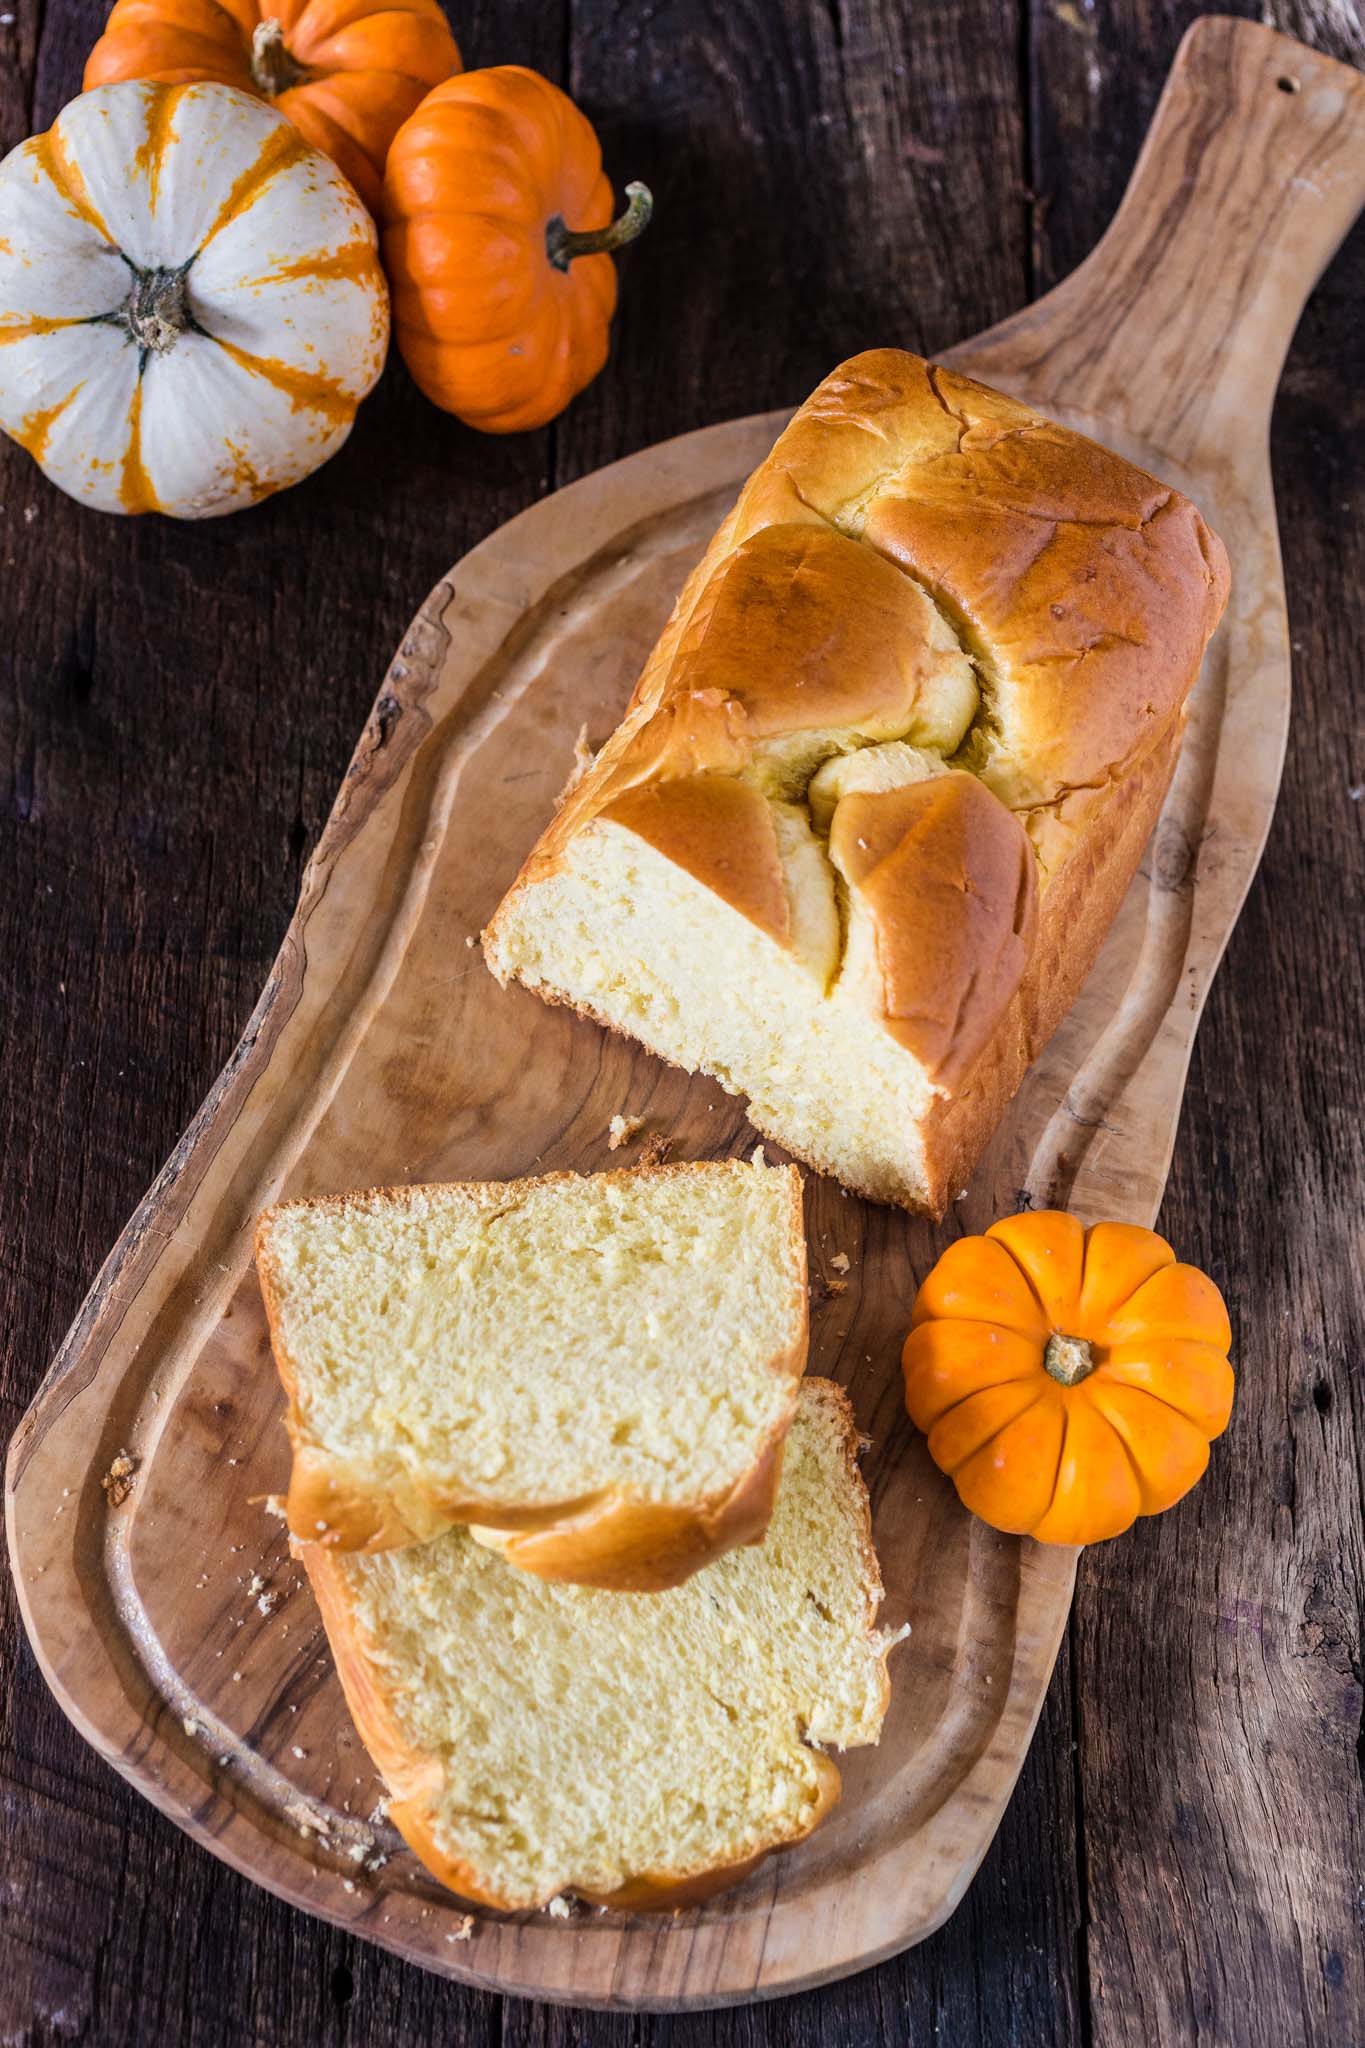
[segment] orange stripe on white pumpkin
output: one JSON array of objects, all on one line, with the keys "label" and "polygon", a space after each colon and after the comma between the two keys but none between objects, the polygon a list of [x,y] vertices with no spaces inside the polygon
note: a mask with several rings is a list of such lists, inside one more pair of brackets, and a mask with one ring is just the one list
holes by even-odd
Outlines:
[{"label": "orange stripe on white pumpkin", "polygon": [[79,167],[66,151],[59,128],[55,127],[32,139],[28,147],[51,183],[66,201],[72,213],[87,223],[105,242],[113,243],[113,238],[93,202]]},{"label": "orange stripe on white pumpkin", "polygon": [[362,241],[345,245],[334,253],[300,256],[256,277],[241,280],[242,289],[298,281],[341,281],[362,282],[371,280],[381,275],[376,248],[371,244]]},{"label": "orange stripe on white pumpkin", "polygon": [[148,95],[146,112],[147,132],[143,142],[134,153],[132,160],[133,171],[146,175],[148,206],[155,213],[161,171],[168,147],[176,138],[173,123],[174,115],[186,89],[185,84],[174,84]]},{"label": "orange stripe on white pumpkin", "polygon": [[227,195],[217,215],[203,236],[199,246],[201,251],[225,227],[251,204],[270,180],[310,155],[309,147],[297,129],[290,125],[281,125],[268,136],[253,162],[239,175]]},{"label": "orange stripe on white pumpkin", "polygon": [[356,398],[336,381],[321,374],[293,367],[279,359],[255,356],[220,337],[211,337],[229,358],[250,374],[258,376],[289,398],[293,410],[309,409],[336,421],[348,420],[355,414]]},{"label": "orange stripe on white pumpkin", "polygon": [[124,510],[131,514],[161,510],[160,504],[143,461],[141,441],[141,420],[143,393],[143,383],[140,376],[134,387],[129,412],[129,437],[125,450],[121,470],[118,495]]},{"label": "orange stripe on white pumpkin", "polygon": [[17,428],[11,430],[13,439],[40,463],[44,459],[52,427],[85,386],[83,379],[53,405],[39,409],[26,416]]},{"label": "orange stripe on white pumpkin", "polygon": [[91,320],[104,317],[88,315],[55,317],[34,315],[20,322],[0,325],[0,346],[72,327],[90,324]]}]

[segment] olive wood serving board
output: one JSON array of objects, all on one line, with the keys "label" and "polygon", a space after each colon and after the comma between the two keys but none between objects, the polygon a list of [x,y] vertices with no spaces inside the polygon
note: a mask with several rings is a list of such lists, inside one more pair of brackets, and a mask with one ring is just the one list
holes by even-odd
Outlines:
[{"label": "olive wood serving board", "polygon": [[111,1254],[11,1447],[6,1495],[11,1559],[34,1652],[66,1713],[109,1761],[212,1852],[275,1892],[433,1969],[508,1992],[580,2003],[678,2008],[789,1992],[857,1969],[925,1937],[953,1911],[993,1835],[1030,1740],[1068,1613],[1076,1555],[998,1536],[963,1513],[902,1413],[898,1358],[916,1284],[951,1235],[1032,1202],[1150,1223],[1160,1204],[1198,1012],[1259,857],[1276,794],[1289,710],[1289,645],[1266,446],[1279,365],[1307,294],[1365,198],[1365,79],[1259,26],[1209,18],[1185,38],[1123,207],[1095,254],[1052,295],[952,354],[955,361],[1134,456],[1193,495],[1230,546],[1233,607],[1207,661],[1180,767],[1151,847],[1096,969],[941,1232],[808,1178],[814,1368],[846,1383],[872,1445],[866,1460],[891,1625],[910,1619],[881,1748],[845,1760],[843,1803],[818,1833],[709,1905],[671,1917],[472,1913],[430,1880],[375,1809],[382,1790],[351,1729],[311,1601],[265,1502],[287,1479],[280,1402],[249,1252],[256,1212],[281,1197],[385,1183],[627,1163],[606,1142],[614,1113],[639,1114],[685,1158],[745,1150],[754,1136],[721,1091],[489,977],[473,941],[552,807],[583,727],[596,743],[610,730],[685,573],[783,421],[779,414],[717,426],[635,455],[539,503],[473,550],[427,598],[391,667],[312,862],[275,968],[238,1050]]}]

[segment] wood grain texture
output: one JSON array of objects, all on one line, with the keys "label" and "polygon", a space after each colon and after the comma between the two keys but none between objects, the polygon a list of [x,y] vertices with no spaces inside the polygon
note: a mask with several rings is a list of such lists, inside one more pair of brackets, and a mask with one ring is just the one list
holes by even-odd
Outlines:
[{"label": "wood grain texture", "polygon": [[[1249,1865],[1271,1869],[1283,1846],[1349,1868],[1359,1808],[1343,1779],[1358,1716],[1360,1558],[1348,1536],[1362,1424],[1349,1238],[1362,1180],[1357,1070],[1363,976],[1343,911],[1361,891],[1359,738],[1347,688],[1361,658],[1359,327],[1365,245],[1358,231],[1308,312],[1282,386],[1274,453],[1296,653],[1297,706],[1278,822],[1197,1046],[1163,1225],[1189,1255],[1209,1259],[1236,1307],[1247,1369],[1227,1449],[1191,1510],[1085,1561],[1076,1633],[1002,1833],[955,1920],[911,1956],[792,2005],[726,2019],[607,2020],[458,1993],[287,1909],[223,1871],[122,1787],[66,1727],[10,1624],[0,1641],[4,1883],[0,2031],[11,2040],[675,2042],[705,2039],[1056,2041],[1152,2038],[1159,1993],[1167,2039],[1249,2042],[1358,2037],[1360,2006],[1328,2027],[1319,2001],[1350,1964],[1305,1952],[1279,1913],[1250,1931],[1238,1918]],[[1099,9],[1103,91],[1069,53],[1085,10],[1035,5],[1030,37],[1005,5],[917,8],[907,31],[860,7],[781,9],[822,49],[793,149],[785,85],[744,56],[754,21],[698,6],[685,40],[656,7],[610,75],[621,18],[580,2],[573,26],[546,8],[463,9],[459,32],[472,62],[522,57],[552,72],[577,49],[580,85],[609,135],[693,119],[741,136],[749,179],[710,188],[716,215],[743,222],[746,251],[786,234],[797,202],[812,224],[802,301],[730,282],[726,319],[705,314],[731,261],[729,236],[634,251],[627,279],[653,278],[650,324],[624,317],[615,365],[550,436],[491,450],[421,406],[394,369],[343,456],[308,487],[231,529],[117,528],[73,511],[4,450],[7,667],[6,945],[12,961],[1,1077],[11,1227],[3,1266],[6,1416],[15,1421],[104,1250],[236,1037],[260,986],[373,683],[420,589],[468,544],[547,484],[675,428],[795,397],[841,352],[888,335],[882,314],[909,315],[894,337],[933,348],[1007,310],[1076,262],[1107,220],[1190,8],[1124,2]],[[41,126],[73,88],[100,9],[20,7],[2,42],[5,142],[21,133],[35,76]],[[1198,1631],[1228,1598],[1262,1601],[1273,1583],[1304,1654],[1271,1667],[1240,1653],[1235,1707],[1198,1652]],[[889,101],[903,136],[945,151],[912,175],[943,206],[978,170],[983,206],[963,204],[943,237],[928,201],[912,216],[898,172],[850,176],[866,109]],[[1141,1818],[1172,1777],[1151,1719],[1175,1672],[1198,1712],[1197,1826],[1181,1841]],[[1228,1775],[1285,1713],[1300,1768],[1248,1796]],[[1334,4],[1275,12],[1349,57],[1351,12]],[[891,196],[874,232],[842,209],[885,176]],[[1014,183],[1033,189],[1039,268],[1030,272],[1024,210],[1000,203]],[[847,305],[826,317],[821,282],[837,237]],[[1230,1805],[1243,1830],[1230,1856],[1214,1825]],[[889,82],[880,55],[895,37],[912,60]],[[1329,1672],[1341,1680],[1329,1718],[1313,1710]],[[1224,1931],[1207,1941],[1205,1885]],[[770,148],[792,175],[763,182]]]}]

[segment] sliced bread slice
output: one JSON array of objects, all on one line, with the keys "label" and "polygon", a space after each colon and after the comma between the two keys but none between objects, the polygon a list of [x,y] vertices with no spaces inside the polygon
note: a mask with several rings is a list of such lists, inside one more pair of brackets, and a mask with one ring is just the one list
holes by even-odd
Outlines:
[{"label": "sliced bread slice", "polygon": [[768,1523],[807,1344],[806,1270],[800,1175],[755,1159],[382,1191],[285,1204],[264,1214],[257,1231],[257,1261],[277,1364],[289,1398],[288,1424],[294,1455],[287,1514],[294,1538],[344,1549],[382,1549],[426,1539],[457,1523],[478,1524],[514,1563],[547,1577],[619,1589],[660,1591],[734,1544],[758,1540]]},{"label": "sliced bread slice", "polygon": [[825,1379],[803,1382],[771,1526],[763,1544],[734,1551],[654,1599],[547,1583],[512,1569],[457,1529],[424,1546],[369,1557],[298,1545],[322,1612],[352,1716],[391,1793],[390,1817],[427,1868],[463,1897],[508,1910],[539,1906],[564,1891],[630,1909],[690,1904],[744,1877],[766,1853],[806,1837],[839,1797],[839,1770],[816,1744],[844,1749],[878,1742],[889,1694],[886,1639],[875,1627],[882,1591],[851,1409],[842,1391]]}]

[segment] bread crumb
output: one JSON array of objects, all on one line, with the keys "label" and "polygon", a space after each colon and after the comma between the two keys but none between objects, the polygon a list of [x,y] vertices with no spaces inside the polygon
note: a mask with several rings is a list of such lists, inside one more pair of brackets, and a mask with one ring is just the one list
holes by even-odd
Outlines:
[{"label": "bread crumb", "polygon": [[184,1733],[189,1737],[194,1737],[202,1733],[202,1727],[200,1722],[192,1716],[185,1716],[182,1722]]},{"label": "bread crumb", "polygon": [[573,1907],[569,1900],[561,1894],[548,1901],[546,1909],[550,1916],[557,1919],[567,1919],[573,1916]]},{"label": "bread crumb", "polygon": [[349,1894],[355,1894],[357,1889],[356,1885],[350,1878],[343,1879],[343,1890]]},{"label": "bread crumb", "polygon": [[296,1744],[291,1746],[291,1753],[296,1759],[305,1760],[309,1752]]},{"label": "bread crumb", "polygon": [[278,1494],[270,1493],[261,1498],[261,1504],[265,1513],[277,1519],[287,1520],[287,1509],[284,1497]]},{"label": "bread crumb", "polygon": [[133,1490],[133,1482],[140,1460],[132,1456],[125,1450],[121,1450],[112,1461],[109,1469],[100,1482],[109,1506],[116,1509],[125,1502]]},{"label": "bread crumb", "polygon": [[247,1588],[248,1595],[253,1597],[261,1592],[266,1583],[259,1573],[254,1573],[248,1583]]},{"label": "bread crumb", "polygon": [[646,1139],[639,1156],[639,1165],[646,1167],[661,1166],[667,1162],[672,1152],[672,1140],[655,1131]]},{"label": "bread crumb", "polygon": [[269,1616],[278,1604],[280,1597],[278,1593],[268,1591],[261,1594],[256,1603],[258,1611],[264,1616]]},{"label": "bread crumb", "polygon": [[448,1943],[467,1941],[472,1937],[476,1924],[475,1917],[471,1914],[465,1914],[458,1919],[453,1930],[447,1933],[445,1938]]},{"label": "bread crumb", "polygon": [[465,945],[467,949],[474,949],[477,943],[476,935],[471,934],[465,936]]},{"label": "bread crumb", "polygon": [[641,1115],[632,1115],[628,1116],[617,1113],[610,1118],[608,1150],[615,1151],[630,1143],[645,1126],[645,1118]]},{"label": "bread crumb", "polygon": [[761,1168],[767,1165],[763,1145],[759,1144],[754,1149],[749,1160],[753,1166]]},{"label": "bread crumb", "polygon": [[840,1252],[832,1256],[830,1263],[834,1270],[842,1274],[847,1274],[850,1269],[850,1259],[846,1253]]},{"label": "bread crumb", "polygon": [[307,1835],[317,1834],[325,1838],[327,1831],[324,1823],[311,1807],[301,1800],[290,1800],[284,1807],[284,1817],[295,1825],[303,1833]]}]

